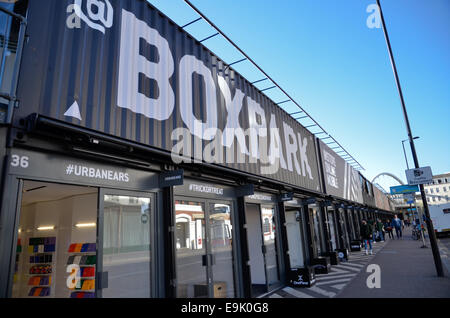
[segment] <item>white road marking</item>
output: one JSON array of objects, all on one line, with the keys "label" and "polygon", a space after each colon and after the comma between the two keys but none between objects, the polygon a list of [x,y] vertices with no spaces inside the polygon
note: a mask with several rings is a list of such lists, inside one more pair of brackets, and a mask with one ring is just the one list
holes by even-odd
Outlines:
[{"label": "white road marking", "polygon": [[275,294],[270,295],[269,298],[284,298],[282,296],[275,293]]},{"label": "white road marking", "polygon": [[351,277],[347,278],[345,278],[332,280],[328,281],[323,281],[316,283],[316,286],[328,285],[329,284],[342,283],[350,281],[353,278]]},{"label": "white road marking", "polygon": [[347,285],[345,284],[340,284],[331,286],[329,286],[335,289],[340,290],[345,286]]},{"label": "white road marking", "polygon": [[[324,275],[328,275],[336,273],[348,273],[348,271],[334,268],[332,268],[329,274],[322,274]],[[317,274],[316,277],[319,277]]]},{"label": "white road marking", "polygon": [[290,287],[287,287],[283,288],[283,291],[296,297],[301,298],[314,298],[314,297],[307,294],[299,291]]},{"label": "white road marking", "polygon": [[329,292],[320,288],[316,286],[313,286],[308,289],[310,290],[317,293],[327,297],[332,297],[336,296],[336,293],[332,292]]},{"label": "white road marking", "polygon": [[333,279],[337,279],[347,277],[353,277],[359,274],[357,273],[352,273],[348,274],[343,274],[331,276],[325,277],[316,278],[317,281],[321,281]]},{"label": "white road marking", "polygon": [[360,264],[356,263],[347,263],[343,265],[348,266],[352,266],[361,268],[365,266],[365,265]]},{"label": "white road marking", "polygon": [[358,272],[362,269],[358,268],[357,268],[345,265],[338,265],[340,266],[339,268],[341,269],[354,271]]}]

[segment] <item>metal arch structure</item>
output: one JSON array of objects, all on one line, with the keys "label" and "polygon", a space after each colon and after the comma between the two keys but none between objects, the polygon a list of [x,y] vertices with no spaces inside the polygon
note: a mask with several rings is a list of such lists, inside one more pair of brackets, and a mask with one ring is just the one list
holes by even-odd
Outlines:
[{"label": "metal arch structure", "polygon": [[399,185],[404,185],[403,181],[394,175],[390,173],[386,172],[384,172],[377,175],[377,176],[372,179],[371,183],[373,184],[375,180],[379,177],[383,175],[385,175],[389,176],[394,179],[398,182],[401,184]]}]

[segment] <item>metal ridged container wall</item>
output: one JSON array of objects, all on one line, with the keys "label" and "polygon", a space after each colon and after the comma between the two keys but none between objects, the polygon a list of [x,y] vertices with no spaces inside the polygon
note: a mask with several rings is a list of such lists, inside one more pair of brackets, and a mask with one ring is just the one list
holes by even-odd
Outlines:
[{"label": "metal ridged container wall", "polygon": [[[261,163],[261,157],[253,163],[249,162],[252,155],[260,155],[263,148],[250,146],[251,134],[244,137],[248,152],[243,163],[212,162],[217,164],[258,176],[263,176],[315,192],[321,192],[320,180],[314,136],[265,95],[201,44],[146,1],[138,0],[104,0],[92,1],[98,5],[89,7],[90,2],[83,0],[40,0],[30,1],[28,13],[28,41],[25,47],[19,82],[18,95],[20,103],[14,114],[14,124],[33,113],[121,138],[170,152],[181,139],[172,140],[172,134],[176,128],[189,128],[191,133],[198,127],[203,134],[210,128],[223,132],[227,126],[244,130],[250,127],[255,127],[262,138],[265,134],[270,142],[268,153],[280,158],[281,167],[274,174],[266,174],[260,169],[272,163]],[[224,146],[223,138],[214,139],[207,137],[202,140],[202,149],[215,140],[219,140],[219,149],[225,154],[233,149],[235,155],[239,152],[238,133],[232,135],[233,143],[231,148]],[[193,150],[195,138],[192,133],[189,137]]]}]

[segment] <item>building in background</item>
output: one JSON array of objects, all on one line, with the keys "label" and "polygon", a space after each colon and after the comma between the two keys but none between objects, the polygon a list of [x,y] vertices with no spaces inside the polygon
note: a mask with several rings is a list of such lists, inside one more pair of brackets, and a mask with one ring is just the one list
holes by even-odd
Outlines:
[{"label": "building in background", "polygon": [[433,176],[433,182],[428,184],[424,185],[424,188],[427,199],[428,205],[436,205],[448,203],[450,202],[450,172],[446,173]]}]

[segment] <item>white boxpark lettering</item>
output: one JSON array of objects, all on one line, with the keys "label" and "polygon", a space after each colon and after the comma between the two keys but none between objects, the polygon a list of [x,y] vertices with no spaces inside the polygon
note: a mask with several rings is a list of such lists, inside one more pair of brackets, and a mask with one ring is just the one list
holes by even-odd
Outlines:
[{"label": "white boxpark lettering", "polygon": [[228,85],[223,77],[218,76],[218,81],[220,89],[225,99],[226,108],[228,113],[226,126],[223,135],[223,145],[227,147],[231,147],[233,145],[235,137],[236,137],[239,144],[241,153],[249,155],[245,142],[245,135],[244,131],[241,127],[239,121],[239,115],[243,106],[243,102],[245,95],[237,88],[233,99],[231,96],[231,92]]},{"label": "white boxpark lettering", "polygon": [[[172,159],[175,163],[186,162],[195,162],[226,163],[238,163],[260,163],[262,174],[272,174],[278,172],[279,167],[294,172],[298,175],[314,180],[307,156],[308,140],[290,126],[282,121],[278,124],[275,114],[269,113],[256,101],[236,88],[233,96],[232,92],[225,78],[218,75],[215,79],[211,71],[203,61],[192,55],[182,56],[177,68],[168,42],[159,32],[137,18],[134,14],[123,9],[122,15],[117,105],[155,120],[164,121],[172,115],[175,105],[175,93],[169,82],[177,69],[180,114],[185,127],[177,127],[171,133],[171,138],[175,143],[172,149]],[[203,80],[205,116],[203,121],[194,115],[193,75],[197,75]],[[151,97],[139,91],[139,81],[142,74],[157,83],[158,95]],[[223,133],[218,127],[218,94],[216,85],[225,101],[225,107],[227,111],[226,122]],[[157,48],[159,58],[156,63],[149,61],[140,50],[142,40]],[[248,118],[239,118],[245,105]],[[239,151],[234,155],[234,142],[236,138]],[[241,127],[241,123],[249,128],[245,130]],[[282,136],[278,125],[282,125]],[[270,118],[269,128],[266,118]],[[205,140],[211,142],[205,144]]]},{"label": "white boxpark lettering", "polygon": [[260,137],[267,137],[267,127],[265,113],[263,108],[255,101],[251,98],[247,96],[247,103],[249,118],[250,138],[250,149],[251,157],[258,159],[260,159],[260,155],[258,139]]},{"label": "white boxpark lettering", "polygon": [[[180,110],[183,121],[193,134],[198,137],[207,140],[211,140],[215,137],[217,126],[217,111],[216,88],[211,72],[203,63],[194,56],[186,55],[180,60],[180,92],[182,97],[180,101]],[[192,82],[192,78],[194,73],[201,75],[205,84],[206,96],[206,104],[207,124],[203,123],[195,117],[193,109]]]},{"label": "white boxpark lettering", "polygon": [[[143,115],[149,118],[160,120],[165,120],[169,118],[175,106],[175,98],[173,90],[170,86],[169,79],[174,74],[174,64],[172,54],[166,39],[160,36],[158,31],[149,27],[145,22],[137,19],[132,13],[122,10],[122,18],[119,69],[117,104],[118,106]],[[149,78],[154,80],[158,83],[159,94],[157,98],[150,98],[139,91],[139,73],[142,73]],[[146,40],[150,44],[154,45],[158,49],[159,57],[158,63],[151,62],[141,55],[139,50],[141,38]]]}]

